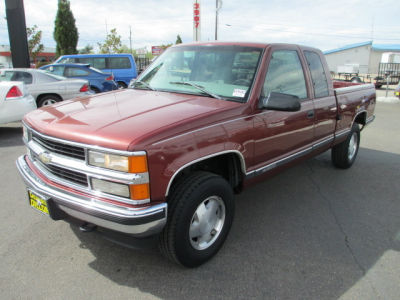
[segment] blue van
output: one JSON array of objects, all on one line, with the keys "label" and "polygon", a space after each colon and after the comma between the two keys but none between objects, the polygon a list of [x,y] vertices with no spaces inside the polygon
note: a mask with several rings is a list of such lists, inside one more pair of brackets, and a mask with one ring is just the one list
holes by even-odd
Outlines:
[{"label": "blue van", "polygon": [[78,54],[74,55],[64,55],[58,58],[54,63],[75,63],[90,64],[90,66],[99,69],[105,73],[111,73],[114,75],[114,79],[118,85],[119,88],[126,88],[129,84],[132,79],[137,77],[137,73],[136,66],[133,56],[130,54]]}]

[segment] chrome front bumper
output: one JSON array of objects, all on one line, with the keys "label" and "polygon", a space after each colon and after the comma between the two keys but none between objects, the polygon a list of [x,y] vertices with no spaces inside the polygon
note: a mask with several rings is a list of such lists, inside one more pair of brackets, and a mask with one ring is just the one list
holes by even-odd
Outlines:
[{"label": "chrome front bumper", "polygon": [[167,204],[163,203],[144,208],[122,208],[118,206],[111,206],[103,204],[99,201],[86,196],[80,195],[49,185],[35,175],[34,171],[27,164],[25,156],[22,156],[17,159],[16,164],[19,171],[28,188],[35,192],[48,198],[53,202],[56,207],[66,214],[80,220],[97,225],[97,226],[132,235],[138,237],[144,237],[159,233],[166,224],[167,216]]}]

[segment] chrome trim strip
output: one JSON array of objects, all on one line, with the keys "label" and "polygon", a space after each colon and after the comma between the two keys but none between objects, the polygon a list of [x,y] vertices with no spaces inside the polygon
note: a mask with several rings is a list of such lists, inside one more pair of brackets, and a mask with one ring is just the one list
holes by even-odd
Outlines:
[{"label": "chrome trim strip", "polygon": [[309,147],[305,149],[278,160],[258,169],[254,170],[245,174],[247,178],[251,178],[260,175],[277,167],[281,166],[294,160],[302,156],[306,155],[310,153],[314,150],[313,147]]},{"label": "chrome trim strip", "polygon": [[70,141],[57,138],[45,135],[35,130],[30,127],[24,122],[23,123],[27,128],[29,130],[43,138],[46,139],[53,141],[70,145],[89,149],[113,154],[117,154],[127,156],[141,156],[146,155],[146,151],[136,151],[132,152],[119,150],[97,146]]},{"label": "chrome trim strip", "polygon": [[281,166],[290,162],[296,159],[306,155],[317,149],[322,147],[330,143],[334,140],[334,136],[332,135],[315,144],[311,147],[309,147],[301,151],[295,153],[276,161],[269,164],[260,168],[247,173],[246,172],[246,177],[251,178],[260,175],[277,167]]},{"label": "chrome trim strip", "polygon": [[349,134],[351,130],[349,129],[345,129],[338,132],[335,132],[335,138],[339,138],[343,136],[343,135],[347,135]]},{"label": "chrome trim strip", "polygon": [[312,146],[313,150],[315,150],[324,146],[330,143],[334,140],[334,136],[333,134],[323,140],[317,143]]},{"label": "chrome trim strip", "polygon": [[169,193],[170,188],[175,177],[184,169],[189,166],[206,159],[225,154],[230,153],[238,154],[240,159],[241,167],[243,173],[245,174],[246,172],[245,160],[241,152],[237,150],[225,150],[227,151],[223,151],[211,154],[197,159],[186,164],[182,166],[176,171],[175,172],[169,181],[166,191],[165,196],[167,197]]}]

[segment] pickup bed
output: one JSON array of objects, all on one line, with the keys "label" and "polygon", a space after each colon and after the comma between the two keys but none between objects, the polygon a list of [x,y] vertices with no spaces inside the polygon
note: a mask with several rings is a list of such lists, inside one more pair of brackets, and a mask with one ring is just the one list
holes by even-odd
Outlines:
[{"label": "pickup bed", "polygon": [[331,149],[333,165],[339,168],[349,168],[355,161],[359,147],[360,131],[373,120],[376,97],[374,86],[343,83],[333,83],[323,55],[318,49],[287,44],[228,43],[215,42],[180,45],[169,48],[138,77],[132,88],[63,102],[39,109],[26,115],[23,122],[24,140],[29,153],[18,158],[17,166],[28,188],[30,206],[45,213],[55,220],[73,218],[81,223],[84,229],[100,229],[140,238],[157,235],[161,251],[170,259],[187,267],[195,267],[210,259],[220,249],[231,227],[235,208],[234,195],[253,183],[266,178],[296,163]]}]

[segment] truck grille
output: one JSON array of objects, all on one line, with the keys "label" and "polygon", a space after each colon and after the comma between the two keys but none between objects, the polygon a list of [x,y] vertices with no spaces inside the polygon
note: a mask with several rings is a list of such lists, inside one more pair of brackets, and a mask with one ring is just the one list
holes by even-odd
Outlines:
[{"label": "truck grille", "polygon": [[65,144],[58,142],[45,138],[42,137],[34,133],[32,135],[32,140],[33,140],[40,145],[46,149],[52,152],[60,154],[66,156],[82,160],[85,160],[85,152],[84,148]]},{"label": "truck grille", "polygon": [[40,163],[40,166],[52,174],[56,176],[61,179],[63,179],[67,181],[72,182],[79,185],[87,187],[88,185],[88,180],[86,175],[82,173],[70,170],[63,168],[57,166]]}]

